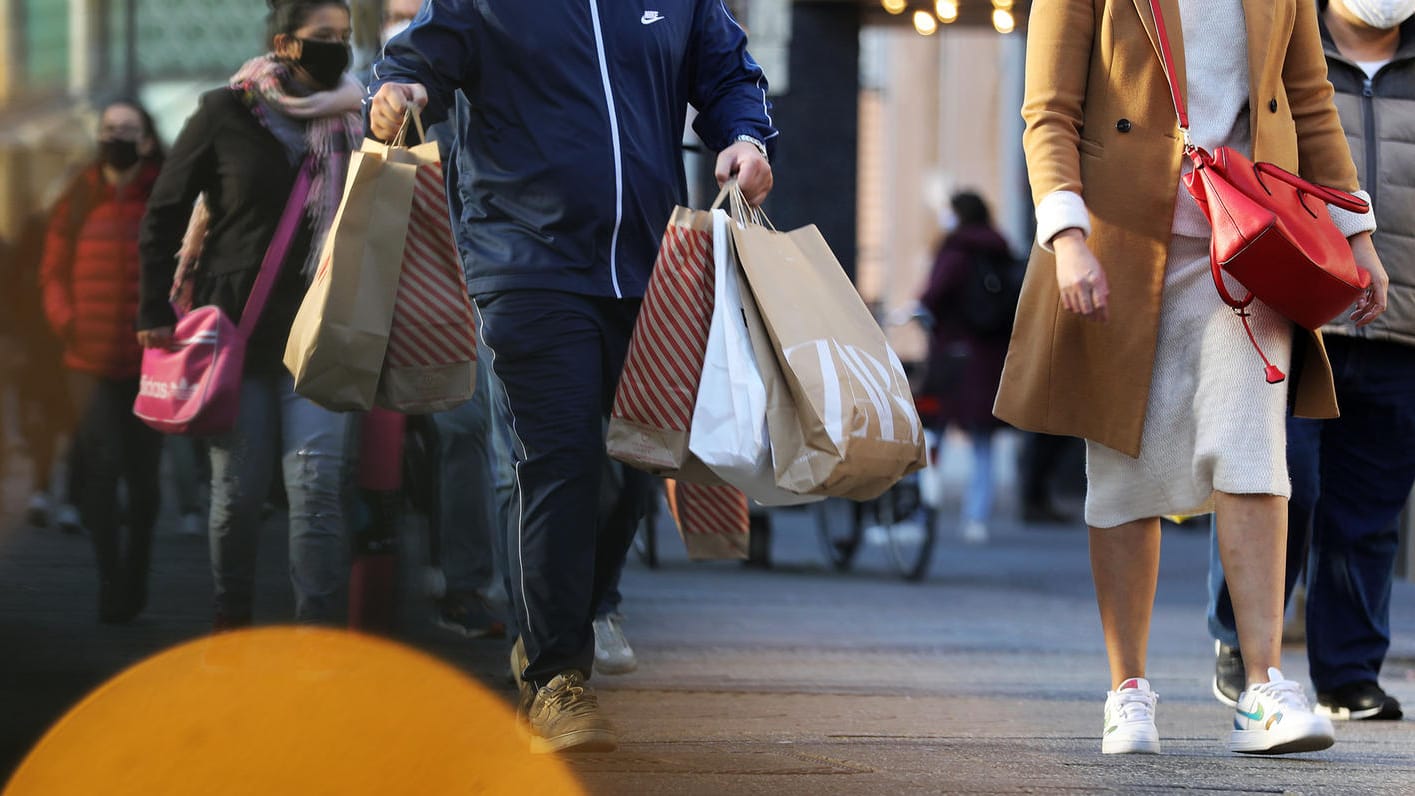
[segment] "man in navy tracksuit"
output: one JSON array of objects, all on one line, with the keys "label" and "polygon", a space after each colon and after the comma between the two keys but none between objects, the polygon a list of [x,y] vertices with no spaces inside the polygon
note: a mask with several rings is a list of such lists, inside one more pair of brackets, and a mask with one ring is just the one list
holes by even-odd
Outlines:
[{"label": "man in navy tracksuit", "polygon": [[459,88],[471,111],[457,137],[462,244],[483,335],[512,425],[517,487],[510,518],[509,573],[521,636],[512,657],[534,750],[612,751],[618,740],[584,683],[593,661],[592,615],[628,545],[640,515],[647,482],[639,472],[628,475],[619,507],[607,522],[595,519],[606,455],[602,431],[664,226],[674,206],[687,198],[680,148],[688,105],[699,111],[693,128],[718,153],[717,176],[722,182],[735,173],[749,202],[760,204],[773,184],[767,157],[775,137],[762,72],[746,51],[746,37],[720,0],[571,0],[490,4],[473,0],[429,0],[408,29],[391,40],[374,70],[367,113],[372,134],[387,141],[399,127],[407,106],[422,106],[425,124],[447,119]]}]

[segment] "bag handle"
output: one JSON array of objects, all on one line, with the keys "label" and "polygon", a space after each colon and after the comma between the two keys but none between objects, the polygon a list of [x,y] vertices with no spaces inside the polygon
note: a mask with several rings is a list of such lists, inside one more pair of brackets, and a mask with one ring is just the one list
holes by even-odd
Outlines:
[{"label": "bag handle", "polygon": [[1267,162],[1255,163],[1260,182],[1262,177],[1269,176],[1288,184],[1300,191],[1312,195],[1321,201],[1353,213],[1363,214],[1370,211],[1369,203],[1349,193],[1310,182],[1281,168]]},{"label": "bag handle", "polygon": [[420,110],[411,104],[405,107],[404,119],[394,137],[389,143],[393,148],[405,148],[407,135],[410,128],[410,121],[417,131],[419,138],[419,143],[427,143],[427,138],[420,115]]},{"label": "bag handle", "polygon": [[238,327],[238,333],[242,339],[248,339],[258,322],[288,253],[303,212],[312,181],[311,172],[312,160],[308,156],[302,165],[271,242],[268,247],[262,262],[259,273],[244,307]]},{"label": "bag handle", "polygon": [[1194,149],[1189,133],[1190,122],[1185,101],[1178,87],[1178,78],[1165,21],[1159,0],[1149,0],[1156,27],[1162,59],[1172,100],[1187,153]]}]

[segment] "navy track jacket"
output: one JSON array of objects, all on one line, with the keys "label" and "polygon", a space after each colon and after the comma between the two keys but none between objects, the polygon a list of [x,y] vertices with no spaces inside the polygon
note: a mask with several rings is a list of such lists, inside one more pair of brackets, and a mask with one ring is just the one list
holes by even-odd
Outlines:
[{"label": "navy track jacket", "polygon": [[672,207],[687,200],[680,145],[689,104],[699,111],[693,128],[712,150],[725,149],[741,134],[775,145],[766,79],[746,50],[746,36],[720,0],[429,0],[409,28],[388,42],[373,70],[370,97],[386,82],[423,84],[430,97],[422,121],[435,125],[453,115],[455,91],[461,89],[467,100],[456,134],[461,225],[458,234],[473,295],[523,289],[549,289],[596,296],[642,297]]}]

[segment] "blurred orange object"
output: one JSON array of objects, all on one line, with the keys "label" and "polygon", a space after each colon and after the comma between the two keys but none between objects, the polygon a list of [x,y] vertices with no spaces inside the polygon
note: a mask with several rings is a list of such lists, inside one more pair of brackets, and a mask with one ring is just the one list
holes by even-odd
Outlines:
[{"label": "blurred orange object", "polygon": [[452,667],[390,641],[333,630],[305,628],[266,628],[217,635],[168,650],[114,677],[73,708],[36,745],[3,792],[8,796],[201,794],[208,796],[259,794],[579,794],[585,792],[558,757],[531,755],[508,704]]}]

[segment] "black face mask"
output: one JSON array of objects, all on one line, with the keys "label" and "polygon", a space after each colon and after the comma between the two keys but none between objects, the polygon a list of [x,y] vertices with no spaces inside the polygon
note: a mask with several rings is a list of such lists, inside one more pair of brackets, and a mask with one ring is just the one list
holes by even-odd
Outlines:
[{"label": "black face mask", "polygon": [[301,55],[297,63],[314,81],[322,89],[332,89],[338,85],[343,74],[350,64],[352,55],[349,45],[341,42],[329,42],[299,39],[302,46]]},{"label": "black face mask", "polygon": [[130,168],[140,160],[140,155],[137,142],[124,139],[108,139],[99,142],[99,157],[102,163],[121,171]]}]

